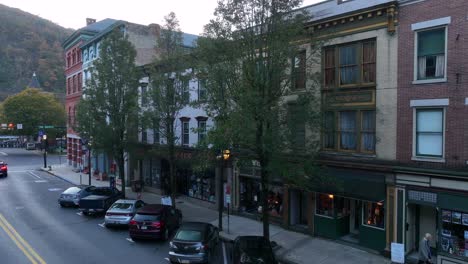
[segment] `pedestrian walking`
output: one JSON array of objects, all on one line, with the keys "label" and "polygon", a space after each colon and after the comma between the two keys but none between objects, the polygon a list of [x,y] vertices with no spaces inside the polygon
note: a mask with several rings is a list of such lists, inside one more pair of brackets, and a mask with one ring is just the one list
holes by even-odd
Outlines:
[{"label": "pedestrian walking", "polygon": [[422,240],[420,241],[419,248],[419,260],[418,264],[428,264],[432,263],[430,244],[431,238],[432,240],[432,236],[430,233],[426,233]]}]

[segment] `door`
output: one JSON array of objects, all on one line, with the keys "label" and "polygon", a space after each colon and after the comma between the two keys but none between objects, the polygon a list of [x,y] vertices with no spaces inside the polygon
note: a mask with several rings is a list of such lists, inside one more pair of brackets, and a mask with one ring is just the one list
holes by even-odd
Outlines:
[{"label": "door", "polygon": [[361,220],[361,210],[362,204],[361,206],[361,201],[352,199],[350,201],[350,229],[349,227],[350,233],[358,235],[359,233],[359,228]]},{"label": "door", "polygon": [[418,241],[416,236],[417,236],[416,232],[419,231],[416,227],[417,205],[412,204],[408,204],[407,208],[406,217],[406,224],[405,222],[406,230],[406,253],[409,253],[417,249],[417,243]]}]

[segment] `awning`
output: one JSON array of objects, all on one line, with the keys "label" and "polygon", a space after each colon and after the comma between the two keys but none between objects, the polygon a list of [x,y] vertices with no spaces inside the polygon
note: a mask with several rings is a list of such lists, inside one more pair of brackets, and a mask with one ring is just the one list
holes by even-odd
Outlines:
[{"label": "awning", "polygon": [[333,194],[345,197],[378,202],[379,201],[385,200],[386,195],[385,174],[383,173],[373,171],[350,169],[328,167],[320,172],[319,176],[312,178],[309,187],[312,191]]}]

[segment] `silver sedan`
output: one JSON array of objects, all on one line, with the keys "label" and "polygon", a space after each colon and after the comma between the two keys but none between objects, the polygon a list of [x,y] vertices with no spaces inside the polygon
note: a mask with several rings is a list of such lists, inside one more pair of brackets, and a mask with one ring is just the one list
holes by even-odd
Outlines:
[{"label": "silver sedan", "polygon": [[115,202],[107,211],[105,215],[105,226],[108,227],[114,225],[118,226],[119,225],[128,225],[130,221],[133,217],[138,209],[139,209],[145,205],[144,201],[139,200],[121,199]]}]

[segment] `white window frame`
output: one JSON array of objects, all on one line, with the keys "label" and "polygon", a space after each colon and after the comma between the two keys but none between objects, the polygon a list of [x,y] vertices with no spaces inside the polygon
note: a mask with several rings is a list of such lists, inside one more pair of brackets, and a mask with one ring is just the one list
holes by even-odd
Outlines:
[{"label": "white window frame", "polygon": [[[182,146],[189,146],[190,138],[190,122],[188,121],[182,121],[182,141],[181,139]],[[187,124],[188,128],[187,133],[185,133],[185,124]],[[185,135],[187,135],[187,142],[185,142],[184,137],[185,139]]]},{"label": "white window frame", "polygon": [[[414,67],[414,73],[413,84],[419,84],[434,83],[447,82],[447,74],[448,42],[448,26],[451,22],[451,17],[446,17],[417,23],[411,25],[411,28],[414,32],[414,64],[413,69]],[[445,31],[445,56],[444,77],[442,78],[427,79],[421,80],[418,79],[418,33],[429,30],[439,29],[444,27]]]},{"label": "white window frame", "polygon": [[[198,122],[198,139],[199,143],[202,139],[201,140],[202,134],[205,140],[207,133],[207,121],[205,120],[201,120],[199,121]],[[201,124],[204,123],[204,131],[201,131]]]},{"label": "white window frame", "polygon": [[[413,124],[413,136],[412,145],[413,143],[412,152],[412,160],[417,161],[423,161],[432,162],[445,163],[445,155],[446,123],[446,105],[428,105],[424,106],[419,104],[418,106],[414,105],[414,101],[419,101],[417,100],[413,100]],[[426,109],[440,109],[443,111],[442,116],[443,120],[442,129],[442,157],[418,156],[417,151],[416,147],[417,143],[417,110],[423,110]],[[448,101],[447,104],[448,106]]]}]

